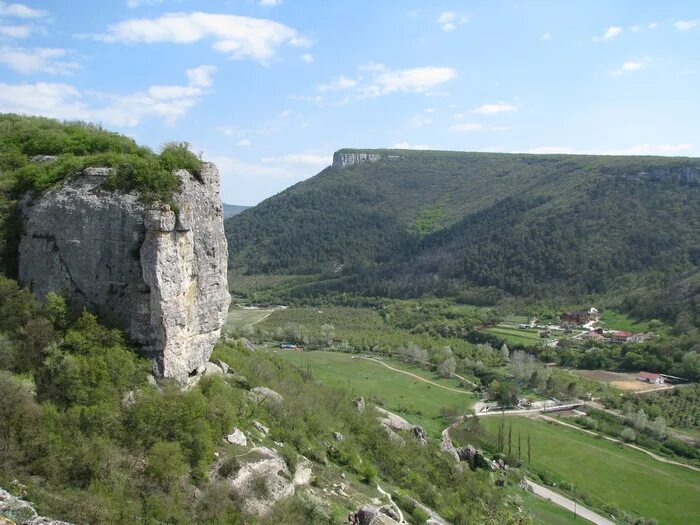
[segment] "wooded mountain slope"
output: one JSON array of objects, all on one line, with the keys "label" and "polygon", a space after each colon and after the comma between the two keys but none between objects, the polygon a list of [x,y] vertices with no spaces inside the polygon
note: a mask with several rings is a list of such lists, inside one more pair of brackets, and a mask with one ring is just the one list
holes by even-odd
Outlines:
[{"label": "wooded mountain slope", "polygon": [[418,295],[426,293],[454,293],[469,287],[492,287],[516,295],[604,292],[620,277],[655,272],[665,275],[693,274],[700,261],[700,159],[656,157],[541,155],[390,150],[368,150],[383,156],[380,161],[341,168],[335,165],[227,221],[232,267],[243,273],[315,273],[334,272],[353,276],[353,286],[381,295]]}]

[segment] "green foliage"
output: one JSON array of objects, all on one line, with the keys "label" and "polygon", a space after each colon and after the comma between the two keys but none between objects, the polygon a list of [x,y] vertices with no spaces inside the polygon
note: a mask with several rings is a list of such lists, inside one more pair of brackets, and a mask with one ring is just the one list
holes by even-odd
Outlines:
[{"label": "green foliage", "polygon": [[[165,145],[160,155],[153,153],[150,149],[139,146],[130,138],[104,130],[98,126],[81,122],[62,122],[40,117],[29,117],[10,114],[0,114],[0,270],[13,271],[16,249],[21,228],[16,201],[22,193],[30,191],[42,192],[54,187],[64,179],[79,176],[85,167],[113,167],[114,171],[106,183],[106,187],[118,191],[136,191],[145,202],[163,201],[171,204],[173,195],[179,189],[180,181],[172,172],[176,169],[186,169],[197,176],[202,162],[190,151],[188,143],[171,143]],[[56,158],[31,160],[35,156],[50,156]]]}]

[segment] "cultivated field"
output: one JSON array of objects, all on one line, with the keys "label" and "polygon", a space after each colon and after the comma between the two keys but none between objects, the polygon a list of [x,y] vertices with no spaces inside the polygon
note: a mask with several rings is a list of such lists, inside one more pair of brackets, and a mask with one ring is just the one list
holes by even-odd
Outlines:
[{"label": "cultivated field", "polygon": [[240,328],[246,325],[254,325],[262,321],[271,315],[271,314],[277,310],[270,308],[247,308],[233,307],[229,312],[226,322],[222,330],[223,334],[228,334],[232,331]]},{"label": "cultivated field", "polygon": [[395,368],[409,372],[435,384],[430,384],[419,379],[387,368],[380,363],[344,353],[319,351],[307,352],[297,352],[278,350],[277,355],[305,370],[311,370],[317,379],[329,385],[348,389],[355,395],[362,396],[380,402],[386,409],[399,414],[411,422],[422,426],[433,436],[437,437],[445,425],[441,416],[442,407],[454,408],[464,413],[472,407],[477,398],[472,393],[459,387],[457,381],[438,378],[435,374],[418,367],[406,365],[396,360],[386,359],[382,361]]},{"label": "cultivated field", "polygon": [[637,374],[615,372],[599,370],[572,370],[573,373],[590,380],[606,383],[613,387],[632,392],[656,389],[663,389],[667,385],[656,385],[642,382],[637,380]]},{"label": "cultivated field", "polygon": [[486,329],[486,331],[502,338],[508,343],[518,343],[526,345],[538,345],[545,340],[539,337],[539,333],[538,330],[513,328],[504,326],[494,326]]},{"label": "cultivated field", "polygon": [[[578,431],[536,420],[520,417],[506,417],[506,429],[511,423],[513,435],[531,436],[531,469],[536,472],[545,472],[557,480],[575,483],[577,492],[589,494],[598,507],[602,502],[613,504],[626,511],[657,519],[659,524],[698,523],[700,519],[700,474],[683,468],[658,462],[641,452],[590,436]],[[481,418],[482,424],[494,435],[497,431],[500,417]]]}]

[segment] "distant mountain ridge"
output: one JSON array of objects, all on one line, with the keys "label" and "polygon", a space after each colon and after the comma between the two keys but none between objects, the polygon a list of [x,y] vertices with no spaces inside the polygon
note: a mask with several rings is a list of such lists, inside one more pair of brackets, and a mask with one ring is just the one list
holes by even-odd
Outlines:
[{"label": "distant mountain ridge", "polygon": [[400,150],[342,150],[335,153],[333,165],[226,222],[233,268],[246,273],[329,273],[344,276],[344,285],[379,294],[417,295],[436,293],[455,293],[473,287],[492,287],[509,294],[524,296],[557,293],[575,294],[608,291],[620,277],[658,271],[665,275],[697,271],[700,251],[700,159],[633,156],[543,155]]},{"label": "distant mountain ridge", "polygon": [[239,214],[249,208],[251,206],[233,205],[224,203],[223,206],[224,219],[227,219]]}]

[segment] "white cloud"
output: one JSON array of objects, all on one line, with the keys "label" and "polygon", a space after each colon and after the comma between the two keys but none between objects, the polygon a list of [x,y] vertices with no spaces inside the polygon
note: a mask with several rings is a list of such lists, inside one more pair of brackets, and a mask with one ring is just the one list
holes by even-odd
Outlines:
[{"label": "white cloud", "polygon": [[152,5],[161,3],[165,0],[127,0],[127,6],[130,8],[137,8],[142,6],[143,5]]},{"label": "white cloud", "polygon": [[457,124],[450,126],[449,130],[460,132],[487,131],[506,131],[511,128],[503,126],[486,126],[480,123],[463,123],[461,124]]},{"label": "white cloud", "polygon": [[263,63],[273,59],[279,47],[286,44],[297,47],[306,47],[311,43],[291,27],[267,19],[233,15],[194,12],[190,13],[169,13],[157,18],[130,19],[109,26],[106,34],[90,35],[95,39],[111,42],[134,43],[154,43],[165,42],[181,44],[189,44],[206,39],[213,39],[213,50],[229,55],[233,59],[252,59]]},{"label": "white cloud", "polygon": [[649,28],[647,29],[656,29],[659,25],[659,23],[654,21],[654,22],[649,23],[647,27]]},{"label": "white cloud", "polygon": [[423,144],[410,144],[407,142],[400,142],[392,145],[392,149],[399,149],[422,150],[428,150],[435,149],[430,146]]},{"label": "white cloud", "polygon": [[259,3],[261,6],[272,7],[282,4],[282,0],[260,0]]},{"label": "white cloud", "polygon": [[641,27],[638,25],[634,25],[629,28],[629,30],[633,32],[637,32],[640,31]]},{"label": "white cloud", "polygon": [[469,22],[470,17],[466,15],[459,15],[453,11],[444,11],[438,17],[437,21],[443,31],[454,31],[458,26]]},{"label": "white cloud", "polygon": [[317,90],[320,92],[336,91],[351,88],[357,85],[357,81],[353,79],[348,78],[342,75],[340,77],[333,79],[328,83],[317,86]]},{"label": "white cloud", "polygon": [[369,62],[358,67],[359,71],[364,72],[375,72],[384,70],[387,67],[383,64],[374,62]]},{"label": "white cloud", "polygon": [[246,138],[247,139],[242,139],[237,142],[236,145],[238,147],[246,147],[251,146],[251,142],[250,140]]},{"label": "white cloud", "polygon": [[693,144],[689,143],[680,143],[678,144],[640,144],[622,148],[610,149],[602,149],[580,150],[571,147],[561,146],[544,146],[527,149],[523,152],[537,154],[552,154],[607,155],[653,155],[672,156],[693,151]]},{"label": "white cloud", "polygon": [[32,26],[28,25],[4,25],[0,24],[0,38],[13,38],[20,39],[28,37],[32,30]]},{"label": "white cloud", "polygon": [[45,11],[29,7],[23,4],[13,3],[8,3],[0,0],[0,17],[29,18],[38,18],[46,16],[47,13]]},{"label": "white cloud", "polygon": [[400,70],[379,70],[379,72],[372,81],[370,85],[362,89],[362,95],[368,97],[372,97],[390,94],[397,92],[414,92],[423,93],[428,92],[433,88],[453,79],[457,76],[456,70],[446,67],[427,66]]},{"label": "white cloud", "polygon": [[647,65],[651,60],[648,58],[644,58],[640,60],[631,60],[626,62],[618,69],[611,72],[611,75],[615,76],[619,76],[623,74],[641,69]]},{"label": "white cloud", "polygon": [[680,20],[676,21],[674,25],[677,30],[682,31],[686,31],[690,30],[694,28],[700,24],[700,19],[696,19],[694,20]]},{"label": "white cloud", "polygon": [[314,61],[314,57],[313,54],[309,53],[305,53],[301,55],[300,56],[301,60],[306,63],[311,63]]},{"label": "white cloud", "polygon": [[593,37],[594,42],[599,42],[613,39],[621,34],[623,30],[620,26],[610,26],[603,35],[602,37]]},{"label": "white cloud", "polygon": [[167,123],[171,124],[184,115],[194,106],[199,103],[205,92],[201,86],[191,85],[182,86],[172,85],[162,85],[150,86],[145,90],[123,95],[88,91],[82,92],[70,84],[38,82],[33,84],[26,83],[16,84],[0,84],[0,112],[10,112],[51,117],[63,119],[78,119],[102,122],[117,126],[135,126],[146,118],[161,118]]},{"label": "white cloud", "polygon": [[213,82],[212,76],[217,70],[217,66],[207,65],[203,65],[195,68],[189,69],[186,72],[190,86],[206,87],[210,87]]},{"label": "white cloud", "polygon": [[490,115],[508,112],[513,112],[518,110],[518,106],[509,103],[499,102],[500,103],[486,104],[473,109],[471,113],[474,113],[486,115]]},{"label": "white cloud", "polygon": [[68,52],[64,49],[58,48],[21,48],[4,46],[0,48],[0,63],[4,64],[14,70],[23,74],[42,73],[58,75],[70,75],[72,71],[80,67],[78,63],[62,60]]},{"label": "white cloud", "polygon": [[547,146],[543,146],[541,147],[537,147],[526,150],[525,153],[538,154],[575,154],[575,149],[567,147]]},{"label": "white cloud", "polygon": [[286,163],[297,164],[311,167],[319,170],[328,166],[332,163],[332,155],[324,154],[320,154],[317,152],[303,152],[284,155],[279,157],[270,157],[262,158],[261,161],[267,164],[282,163]]},{"label": "white cloud", "polygon": [[541,40],[546,41],[547,41],[551,40],[552,36],[551,33],[547,32],[541,36]]}]

